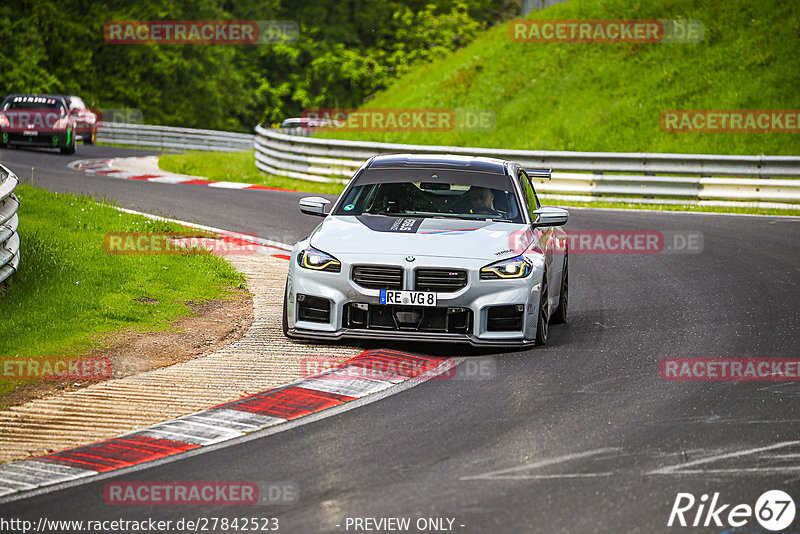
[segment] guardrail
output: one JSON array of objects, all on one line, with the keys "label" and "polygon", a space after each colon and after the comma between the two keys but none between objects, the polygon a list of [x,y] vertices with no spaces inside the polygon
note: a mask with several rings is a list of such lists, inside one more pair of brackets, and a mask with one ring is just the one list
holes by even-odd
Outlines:
[{"label": "guardrail", "polygon": [[136,124],[103,122],[99,124],[97,138],[99,142],[124,144],[129,145],[185,150],[234,151],[244,151],[252,149],[254,136],[250,134],[246,134],[213,130],[183,128]]},{"label": "guardrail", "polygon": [[259,125],[255,130],[255,165],[264,172],[288,177],[321,182],[341,181],[350,177],[366,159],[378,154],[397,153],[428,154],[441,153],[480,156],[514,160],[531,169],[552,168],[552,180],[534,180],[538,191],[556,197],[583,200],[686,204],[687,200],[711,205],[747,202],[748,206],[800,209],[800,156],[739,156],[686,154],[573,152],[513,150],[350,141],[286,135]]},{"label": "guardrail", "polygon": [[17,212],[19,205],[19,201],[14,193],[19,181],[15,174],[9,169],[0,164],[0,289],[17,269],[20,261],[20,240],[17,232],[19,222]]}]

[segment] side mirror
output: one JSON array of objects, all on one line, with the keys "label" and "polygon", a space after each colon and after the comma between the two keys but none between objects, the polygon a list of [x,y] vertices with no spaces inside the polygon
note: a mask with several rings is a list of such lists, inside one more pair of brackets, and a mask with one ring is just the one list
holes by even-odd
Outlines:
[{"label": "side mirror", "polygon": [[325,211],[327,206],[330,204],[330,200],[320,197],[306,197],[299,200],[300,211],[305,214],[315,216],[320,216],[324,217],[326,215]]},{"label": "side mirror", "polygon": [[545,227],[560,226],[566,224],[568,219],[568,211],[564,209],[555,207],[542,207],[532,212],[532,216],[535,217],[533,224],[536,227]]}]

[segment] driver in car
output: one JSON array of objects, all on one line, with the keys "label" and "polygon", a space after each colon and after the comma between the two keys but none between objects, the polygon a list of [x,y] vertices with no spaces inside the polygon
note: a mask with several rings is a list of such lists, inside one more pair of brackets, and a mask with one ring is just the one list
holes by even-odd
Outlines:
[{"label": "driver in car", "polygon": [[479,214],[496,213],[497,211],[494,205],[494,192],[489,188],[478,186],[471,186],[469,190],[461,197],[456,205],[456,208],[465,212],[473,214]]}]

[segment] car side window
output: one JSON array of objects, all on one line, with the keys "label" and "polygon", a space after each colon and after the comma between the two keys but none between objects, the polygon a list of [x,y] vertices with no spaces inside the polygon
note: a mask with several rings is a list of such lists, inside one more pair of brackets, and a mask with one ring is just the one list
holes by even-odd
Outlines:
[{"label": "car side window", "polygon": [[524,172],[520,171],[518,175],[518,181],[520,190],[522,194],[522,199],[523,207],[529,206],[528,194],[527,189],[525,185],[525,176]]},{"label": "car side window", "polygon": [[529,177],[525,176],[527,177],[528,184],[531,189],[531,193],[535,201],[535,209],[537,209],[541,208],[541,205],[532,183]]},{"label": "car side window", "polygon": [[533,212],[538,209],[540,205],[534,189],[527,174],[523,171],[520,171],[520,177],[521,187],[524,192],[526,199],[526,201],[532,221],[534,219]]}]

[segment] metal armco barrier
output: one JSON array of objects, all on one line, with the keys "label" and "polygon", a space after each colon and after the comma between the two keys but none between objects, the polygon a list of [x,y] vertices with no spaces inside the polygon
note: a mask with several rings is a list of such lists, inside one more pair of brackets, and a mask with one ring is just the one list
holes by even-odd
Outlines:
[{"label": "metal armco barrier", "polygon": [[489,157],[514,160],[531,169],[553,168],[552,180],[536,181],[537,190],[546,194],[576,196],[585,200],[624,201],[635,200],[650,203],[687,203],[683,199],[708,203],[719,202],[728,204],[732,201],[767,207],[783,207],[800,209],[800,156],[739,156],[692,154],[618,153],[514,150],[349,141],[286,135],[260,126],[256,127],[255,146],[255,164],[263,172],[306,180],[329,182],[348,178],[369,158],[377,154],[400,153],[423,154],[443,153]]},{"label": "metal armco barrier", "polygon": [[99,125],[97,135],[99,142],[184,150],[228,151],[227,152],[252,150],[254,135],[211,130],[182,128],[150,125],[104,122]]},{"label": "metal armco barrier", "polygon": [[14,193],[19,181],[15,174],[4,166],[0,164],[0,288],[17,269],[20,261],[20,240],[17,232],[18,228],[18,218],[17,211],[20,203]]}]

